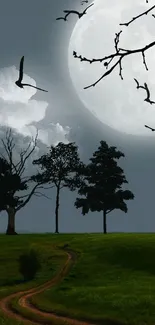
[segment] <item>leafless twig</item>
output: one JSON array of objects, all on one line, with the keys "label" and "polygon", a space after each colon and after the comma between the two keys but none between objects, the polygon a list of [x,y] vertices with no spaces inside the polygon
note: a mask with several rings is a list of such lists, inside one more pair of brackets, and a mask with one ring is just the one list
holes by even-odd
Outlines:
[{"label": "leafless twig", "polygon": [[[128,26],[133,22],[139,18],[145,15],[146,15],[155,8],[155,5],[153,5],[153,6],[144,12],[134,17],[129,21],[125,23],[121,23],[118,25],[124,26]],[[153,13],[152,16],[154,17]]]},{"label": "leafless twig", "polygon": [[149,91],[147,83],[144,83],[144,86],[139,85],[139,81],[138,83],[137,79],[134,78],[135,81],[137,85],[137,89],[141,89],[140,88],[145,90],[147,94],[147,97],[143,100],[151,104],[155,104],[155,102],[150,100],[150,91]]},{"label": "leafless twig", "polygon": [[149,130],[155,131],[155,129],[150,127],[146,125],[144,125],[145,127],[151,129]]},{"label": "leafless twig", "polygon": [[[133,49],[125,49],[118,47],[118,46],[120,39],[120,35],[122,31],[119,32],[114,35],[116,35],[114,40],[115,46],[115,53],[113,53],[104,57],[96,59],[92,58],[92,59],[84,57],[85,56],[80,55],[75,51],[73,51],[73,54],[74,58],[80,59],[81,63],[83,61],[88,62],[91,64],[97,62],[103,63],[107,71],[103,73],[99,79],[93,83],[88,86],[84,87],[84,89],[89,89],[87,88],[93,87],[97,84],[104,78],[110,74],[111,74],[114,69],[118,66],[119,66],[119,74],[122,80],[123,80],[122,71],[122,62],[124,58],[133,54],[140,53],[142,54],[143,63],[145,67],[146,70],[148,70],[147,63],[146,65],[145,53],[148,49],[153,47],[155,45],[155,41],[152,42],[148,44],[143,47],[132,50]],[[144,12],[132,18],[129,22],[120,24],[121,25],[123,25],[128,26],[129,24],[142,16],[146,15],[155,8],[155,5],[154,5]],[[110,65],[110,64],[115,57],[117,61],[111,66]],[[148,0],[146,0],[146,3],[148,3]],[[152,14],[153,18],[155,15]]]},{"label": "leafless twig", "polygon": [[[116,52],[102,58],[96,59],[89,59],[80,55],[77,55],[77,52],[73,51],[73,54],[74,58],[78,58],[81,61],[89,62],[90,64],[96,62],[100,62],[101,64],[104,60],[104,65],[107,66],[107,61],[107,60],[111,60],[108,63],[109,64],[114,58],[118,58],[117,62],[113,64],[109,70],[108,70],[95,82],[88,86],[84,87],[84,89],[89,89],[87,88],[93,87],[97,84],[105,77],[111,73],[115,68],[117,66],[119,66],[119,74],[122,80],[123,80],[122,71],[122,60],[126,57],[136,53],[142,53],[143,63],[147,71],[148,69],[145,58],[145,51],[147,51],[147,50],[155,45],[155,41],[152,42],[145,46],[144,47],[132,50],[125,49],[121,48],[118,48],[119,38],[120,35],[122,31],[118,32],[120,33],[116,33],[116,36],[114,40],[115,42],[115,46]],[[116,42],[117,44],[117,49],[116,46]]]},{"label": "leafless twig", "polygon": [[[16,168],[18,165],[18,174],[21,175],[22,175],[25,169],[25,167],[24,167],[27,160],[31,155],[34,151],[36,147],[37,143],[38,133],[38,129],[36,135],[34,139],[32,138],[28,145],[26,149],[21,151],[20,154],[20,160],[17,165]],[[30,151],[29,150],[32,145],[32,147]]]},{"label": "leafless twig", "polygon": [[82,6],[84,3],[88,3],[88,0],[83,0],[81,3]]},{"label": "leafless twig", "polygon": [[62,20],[67,21],[67,17],[71,14],[74,13],[72,14],[77,14],[79,19],[84,15],[86,14],[88,8],[94,5],[94,3],[92,3],[92,4],[85,8],[83,12],[81,13],[77,12],[79,11],[73,10],[65,10],[62,12],[66,13],[65,17],[59,17],[55,19],[57,20],[59,20],[64,19]]},{"label": "leafless twig", "polygon": [[34,196],[40,197],[44,197],[50,200],[51,200],[51,198],[44,194],[38,191],[37,190],[34,194]]}]

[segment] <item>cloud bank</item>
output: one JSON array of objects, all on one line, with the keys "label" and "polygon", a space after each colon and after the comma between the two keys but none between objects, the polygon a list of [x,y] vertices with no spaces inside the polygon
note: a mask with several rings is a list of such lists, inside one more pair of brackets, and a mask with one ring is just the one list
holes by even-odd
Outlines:
[{"label": "cloud bank", "polygon": [[[35,125],[38,122],[44,119],[46,114],[46,110],[49,104],[47,101],[39,100],[32,98],[38,91],[30,87],[26,87],[23,89],[18,88],[15,84],[15,82],[18,78],[19,73],[15,66],[10,67],[6,67],[0,70],[0,125],[13,128],[19,133],[24,136],[29,136],[31,137],[36,135],[37,129]],[[46,129],[38,129],[38,139],[45,144],[48,145],[52,144],[56,146],[59,141],[61,141],[68,144],[67,136],[69,135],[70,128],[68,126],[64,127],[58,123],[56,124],[50,122]],[[36,86],[36,81],[27,75],[25,73],[23,78],[25,83],[29,83]]]}]

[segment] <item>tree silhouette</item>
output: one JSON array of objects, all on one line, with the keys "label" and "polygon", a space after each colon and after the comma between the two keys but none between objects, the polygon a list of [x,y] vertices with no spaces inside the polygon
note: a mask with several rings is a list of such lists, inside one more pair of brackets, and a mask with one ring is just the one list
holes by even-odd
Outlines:
[{"label": "tree silhouette", "polygon": [[60,202],[60,190],[65,187],[69,188],[72,191],[76,190],[80,186],[81,182],[81,178],[79,172],[80,168],[82,168],[83,164],[80,160],[78,153],[78,148],[74,142],[66,144],[59,142],[57,146],[51,146],[48,154],[42,156],[38,159],[33,161],[33,163],[41,166],[42,172],[38,173],[37,175],[33,176],[33,181],[40,182],[52,184],[56,187],[56,195],[55,218],[55,233],[59,233],[58,224],[59,200]]},{"label": "tree silhouette", "polygon": [[36,274],[41,268],[41,264],[39,259],[39,255],[38,252],[33,249],[32,249],[27,253],[23,254],[19,256],[18,260],[19,264],[19,271],[22,275],[25,281],[29,281],[34,279],[36,275]]},{"label": "tree silhouette", "polygon": [[[5,156],[0,153],[0,211],[6,211],[8,215],[8,223],[6,233],[8,235],[16,235],[15,226],[15,217],[16,213],[28,203],[31,198],[35,193],[36,189],[43,188],[40,183],[30,186],[33,181],[31,177],[25,177],[24,175],[25,169],[25,165],[28,159],[31,155],[35,149],[37,140],[37,136],[30,141],[26,149],[21,149],[19,155],[19,159],[16,163],[14,157],[15,144],[13,140],[13,137],[11,129],[6,130],[6,137],[5,142],[2,138],[2,142],[5,152]],[[26,190],[30,192],[22,196],[19,192]],[[29,189],[31,186],[31,190]]]},{"label": "tree silhouette", "polygon": [[114,146],[109,147],[105,141],[101,141],[97,151],[94,152],[92,158],[90,158],[90,162],[83,170],[84,179],[78,191],[79,194],[85,196],[85,198],[77,198],[75,202],[76,208],[82,208],[82,214],[84,215],[90,211],[103,211],[103,229],[104,233],[107,233],[106,215],[115,209],[119,209],[126,213],[127,211],[127,206],[124,200],[129,200],[135,198],[132,192],[128,190],[122,190],[122,186],[124,183],[128,183],[123,172],[123,169],[117,165],[117,160],[125,156],[122,152],[117,150]]}]

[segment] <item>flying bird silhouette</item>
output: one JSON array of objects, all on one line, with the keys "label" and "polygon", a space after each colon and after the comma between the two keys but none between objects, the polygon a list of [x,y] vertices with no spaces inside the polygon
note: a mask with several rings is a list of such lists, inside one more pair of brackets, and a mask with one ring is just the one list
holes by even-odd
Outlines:
[{"label": "flying bird silhouette", "polygon": [[150,127],[146,125],[144,125],[145,127],[151,129],[149,130],[155,131],[155,129]]},{"label": "flying bird silhouette", "polygon": [[20,62],[19,73],[19,78],[15,83],[18,87],[23,88],[25,87],[23,86],[28,86],[42,91],[47,92],[48,92],[48,91],[41,88],[39,88],[30,84],[24,83],[22,83],[23,77],[23,69],[24,61],[24,57],[23,55]]},{"label": "flying bird silhouette", "polygon": [[71,10],[65,10],[62,12],[66,13],[65,17],[59,17],[55,19],[58,20],[62,19],[66,21],[67,21],[67,18],[71,13],[76,14],[78,15],[79,19],[84,15],[86,14],[87,9],[93,5],[95,4],[93,2],[92,4],[85,8],[85,10],[81,13],[77,12],[79,11]]}]

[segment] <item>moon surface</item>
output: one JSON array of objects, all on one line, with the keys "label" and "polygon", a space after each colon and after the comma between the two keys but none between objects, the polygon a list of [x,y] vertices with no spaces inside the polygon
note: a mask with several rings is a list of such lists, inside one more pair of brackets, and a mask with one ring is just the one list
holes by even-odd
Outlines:
[{"label": "moon surface", "polygon": [[[114,42],[115,34],[122,30],[120,37],[119,47],[126,49],[134,49],[143,47],[147,44],[154,41],[154,32],[155,20],[152,16],[153,11],[135,21],[128,26],[119,26],[119,23],[124,23],[129,21],[133,17],[148,9],[153,5],[153,0],[147,4],[144,0],[138,3],[134,0],[127,1],[121,0],[96,0],[93,5],[81,19],[78,19],[70,39],[68,51],[68,63],[71,79],[79,97],[89,111],[103,123],[116,130],[127,134],[149,136],[155,133],[144,127],[144,123],[155,128],[155,106],[143,101],[146,97],[146,91],[142,89],[137,89],[134,77],[139,81],[140,85],[147,83],[151,94],[150,99],[155,101],[155,47],[151,48],[145,52],[146,62],[149,70],[146,71],[141,53],[131,55],[123,59],[122,64],[122,69],[123,81],[119,75],[119,67],[117,67],[94,87],[83,89],[84,87],[93,83],[103,75],[106,70],[103,64],[98,62],[91,64],[87,62],[83,62],[73,57],[73,50],[78,54],[88,58],[100,58],[115,53],[115,49]],[[117,61],[112,61],[110,66]]]}]

